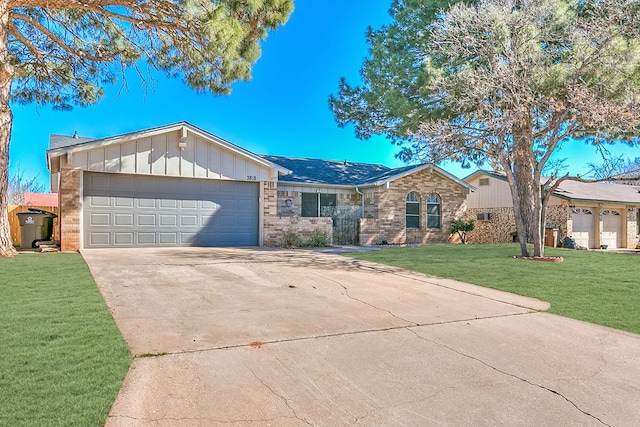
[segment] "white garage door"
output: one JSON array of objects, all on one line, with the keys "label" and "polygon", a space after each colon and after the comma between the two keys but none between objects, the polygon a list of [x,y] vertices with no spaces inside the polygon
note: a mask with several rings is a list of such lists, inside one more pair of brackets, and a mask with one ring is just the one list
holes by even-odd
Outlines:
[{"label": "white garage door", "polygon": [[616,210],[602,210],[603,228],[601,239],[601,245],[608,245],[608,248],[617,248],[621,246],[622,217],[620,211]]},{"label": "white garage door", "polygon": [[572,229],[572,236],[577,245],[588,248],[594,248],[594,217],[592,209],[580,208],[573,208],[571,211],[573,224]]},{"label": "white garage door", "polygon": [[254,246],[258,244],[258,234],[259,188],[257,183],[215,180],[193,179],[84,172],[84,189],[83,208],[84,248],[110,247],[195,246]]}]

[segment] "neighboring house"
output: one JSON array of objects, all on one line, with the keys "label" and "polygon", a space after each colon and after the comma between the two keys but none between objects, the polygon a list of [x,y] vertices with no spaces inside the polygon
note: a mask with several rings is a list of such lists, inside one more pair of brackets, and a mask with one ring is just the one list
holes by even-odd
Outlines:
[{"label": "neighboring house", "polygon": [[[568,180],[563,182],[551,197],[546,212],[546,224],[545,243],[552,246],[565,236],[573,237],[578,245],[589,248],[600,248],[602,244],[612,248],[636,248],[639,242],[640,226],[640,187],[621,184],[599,183],[586,183]],[[515,225],[512,199],[509,185],[505,176],[489,171],[476,171],[463,180],[476,187],[476,191],[468,196],[467,218],[476,220],[474,231],[468,234],[472,243],[493,243],[513,241],[515,234]],[[556,237],[554,241],[554,229]]]},{"label": "neighboring house", "polygon": [[317,229],[332,235],[335,215],[353,216],[353,210],[364,211],[364,218],[359,219],[359,239],[362,244],[382,243],[447,242],[450,220],[462,216],[470,185],[433,165],[424,165],[392,169],[383,166],[257,155],[208,133],[186,122],[174,124],[107,138],[96,139],[52,135],[47,157],[52,189],[59,193],[61,250],[75,250],[86,248],[154,246],[278,246],[288,231],[305,236]]}]

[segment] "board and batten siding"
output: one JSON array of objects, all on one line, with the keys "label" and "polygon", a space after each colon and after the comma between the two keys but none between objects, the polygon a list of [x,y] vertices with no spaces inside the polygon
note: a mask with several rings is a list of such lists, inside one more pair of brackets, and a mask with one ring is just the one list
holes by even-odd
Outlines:
[{"label": "board and batten siding", "polygon": [[181,135],[179,131],[162,134],[114,144],[73,153],[70,160],[69,167],[90,171],[166,176],[237,180],[244,181],[268,181],[276,178],[270,176],[270,169],[253,162],[240,154],[211,143],[191,133],[186,138],[186,146],[181,149],[178,145]]},{"label": "board and batten siding", "polygon": [[[513,205],[509,183],[505,180],[497,179],[493,177],[481,175],[467,182],[477,188],[475,192],[470,192],[467,196],[467,207],[470,209],[479,209],[502,208],[513,207]],[[561,199],[552,196],[549,201],[549,205],[558,205],[562,203]]]},{"label": "board and batten siding", "polygon": [[[513,203],[508,182],[484,175],[481,175],[467,182],[476,188],[476,192],[472,192],[467,195],[467,205],[469,209],[482,208],[491,208],[512,207]],[[481,185],[481,180],[488,180],[483,182],[489,185]]]}]

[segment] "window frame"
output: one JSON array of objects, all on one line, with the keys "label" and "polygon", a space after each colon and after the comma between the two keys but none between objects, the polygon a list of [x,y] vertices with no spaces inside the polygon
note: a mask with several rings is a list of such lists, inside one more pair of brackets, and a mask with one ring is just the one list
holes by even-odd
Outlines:
[{"label": "window frame", "polygon": [[[337,208],[337,193],[306,192],[302,192],[301,199],[302,199],[301,208],[301,217],[330,217],[333,215],[322,215],[323,208]],[[311,214],[313,210],[313,216]]]},{"label": "window frame", "polygon": [[[420,229],[421,210],[421,202],[419,193],[412,191],[406,195],[405,200],[405,229]],[[409,206],[414,206],[417,205],[417,211],[418,212],[414,213],[415,209],[413,207],[410,212]],[[413,224],[417,219],[417,225]]]},{"label": "window frame", "polygon": [[[438,230],[442,229],[442,200],[438,193],[429,193],[427,197],[426,222],[427,229],[431,229]],[[436,218],[437,226],[432,226],[432,219]],[[436,207],[437,213],[432,213],[432,207]]]}]

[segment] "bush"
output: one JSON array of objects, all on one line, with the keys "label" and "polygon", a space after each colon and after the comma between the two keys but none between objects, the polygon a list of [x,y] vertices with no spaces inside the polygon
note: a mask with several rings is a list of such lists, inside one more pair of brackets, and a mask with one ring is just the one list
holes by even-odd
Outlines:
[{"label": "bush", "polygon": [[473,220],[466,221],[463,219],[454,219],[451,223],[451,234],[457,233],[461,240],[462,244],[467,244],[468,240],[467,239],[467,233],[474,230],[475,225]]},{"label": "bush", "polygon": [[301,237],[296,233],[294,231],[288,230],[290,231],[286,231],[283,237],[283,247],[288,248],[294,248],[303,246],[303,241]]},{"label": "bush", "polygon": [[327,232],[316,229],[312,234],[310,238],[305,242],[305,246],[312,247],[324,247],[331,246],[331,240]]}]

